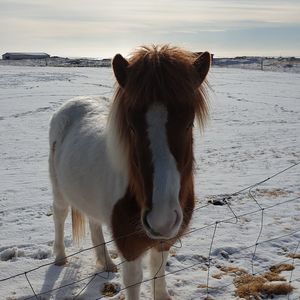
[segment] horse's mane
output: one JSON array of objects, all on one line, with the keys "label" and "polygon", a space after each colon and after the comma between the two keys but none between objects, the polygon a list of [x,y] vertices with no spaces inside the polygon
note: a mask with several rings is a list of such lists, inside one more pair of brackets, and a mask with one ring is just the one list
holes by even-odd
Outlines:
[{"label": "horse's mane", "polygon": [[144,107],[156,102],[168,105],[175,107],[179,104],[189,107],[194,111],[201,129],[203,128],[208,117],[207,82],[205,81],[198,87],[197,82],[199,76],[193,64],[198,55],[194,53],[186,51],[180,48],[165,45],[163,46],[143,46],[134,51],[129,57],[128,62],[126,83],[125,88],[117,85],[113,101],[110,117],[116,124],[114,125],[121,142],[125,147],[124,151],[128,146],[130,131],[127,121],[128,112],[134,107]]}]

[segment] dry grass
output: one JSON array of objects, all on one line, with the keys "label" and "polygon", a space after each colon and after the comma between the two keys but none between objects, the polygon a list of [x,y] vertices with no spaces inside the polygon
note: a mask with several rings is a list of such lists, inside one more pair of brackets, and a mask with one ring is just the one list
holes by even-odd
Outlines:
[{"label": "dry grass", "polygon": [[279,274],[283,271],[290,271],[294,269],[294,266],[290,264],[281,264],[270,267],[270,270],[266,272],[261,275],[252,275],[243,269],[237,267],[229,266],[218,266],[218,269],[222,272],[212,275],[213,278],[220,279],[226,275],[235,275],[234,284],[236,288],[235,292],[235,296],[248,300],[260,300],[263,296],[282,295],[286,295],[292,292],[293,288],[290,284],[286,283],[286,279]]},{"label": "dry grass", "polygon": [[102,290],[102,294],[107,297],[111,297],[115,295],[119,292],[119,290],[118,286],[115,285],[111,283],[105,283],[103,288]]},{"label": "dry grass", "polygon": [[281,276],[277,273],[269,271],[269,272],[264,273],[263,277],[269,281],[271,282],[274,281],[286,281],[286,279],[282,276]]},{"label": "dry grass", "polygon": [[262,292],[262,288],[266,281],[267,281],[264,277],[260,276],[255,276],[248,274],[243,274],[235,279],[234,282],[235,288],[236,286],[235,296],[249,300],[254,298],[255,300],[259,300],[260,298],[260,293]]},{"label": "dry grass", "polygon": [[199,288],[207,288],[207,285],[205,284],[200,284],[196,287]]},{"label": "dry grass", "polygon": [[291,253],[286,256],[293,258],[294,259],[300,259],[300,253]]},{"label": "dry grass", "polygon": [[212,277],[216,279],[221,279],[224,274],[222,273],[216,273],[218,274],[213,274]]},{"label": "dry grass", "polygon": [[270,267],[270,271],[275,273],[279,273],[283,271],[290,271],[294,269],[294,266],[290,264],[278,264],[280,265],[275,265]]},{"label": "dry grass", "polygon": [[274,295],[286,295],[292,292],[293,291],[293,287],[289,284],[285,283],[275,284],[268,283],[263,286],[263,293],[269,296]]},{"label": "dry grass", "polygon": [[223,272],[227,274],[233,274],[240,275],[248,273],[243,269],[237,267],[227,266],[220,266],[219,269]]},{"label": "dry grass", "polygon": [[275,189],[258,189],[258,191],[257,191],[260,195],[270,197],[276,198],[279,197],[285,196],[289,193],[287,191],[277,188],[273,188]]},{"label": "dry grass", "polygon": [[261,296],[284,295],[286,295],[292,292],[293,288],[290,284],[286,283],[277,283],[268,281],[264,276],[256,276],[247,274],[239,277],[234,280],[234,283],[236,287],[235,295],[241,298],[248,300],[253,299],[257,300],[261,299]]}]

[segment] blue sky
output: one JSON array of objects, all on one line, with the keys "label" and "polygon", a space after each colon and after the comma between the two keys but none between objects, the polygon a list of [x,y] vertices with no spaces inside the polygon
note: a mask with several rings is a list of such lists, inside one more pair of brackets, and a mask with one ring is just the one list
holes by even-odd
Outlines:
[{"label": "blue sky", "polygon": [[217,56],[256,55],[292,56],[300,56],[300,0],[208,0],[204,1],[198,0],[108,0],[104,1],[100,0],[0,0],[0,53],[11,51],[42,51],[54,55],[100,57],[109,57],[119,52],[125,55],[137,46],[144,44],[169,43],[185,47],[193,51],[209,50]]}]

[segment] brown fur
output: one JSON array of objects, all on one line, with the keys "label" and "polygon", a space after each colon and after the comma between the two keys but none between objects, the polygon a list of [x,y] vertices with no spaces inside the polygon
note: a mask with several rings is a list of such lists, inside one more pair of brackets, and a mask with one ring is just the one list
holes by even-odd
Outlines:
[{"label": "brown fur", "polygon": [[146,234],[142,227],[141,220],[141,209],[137,203],[135,197],[129,189],[128,190],[124,197],[115,205],[112,218],[112,225],[115,242],[125,259],[130,261],[135,259],[144,253],[148,248],[154,247],[159,251],[167,251],[186,230],[192,215],[194,204],[194,198],[192,197],[187,198],[183,208],[184,218],[179,234],[173,239],[165,241],[150,239]]},{"label": "brown fur", "polygon": [[[113,234],[119,249],[127,260],[132,260],[138,257],[150,247],[154,246],[161,250],[168,250],[171,246],[186,230],[191,218],[194,204],[193,163],[194,165],[193,150],[192,125],[195,117],[202,129],[208,116],[208,106],[206,92],[206,83],[201,84],[203,80],[194,65],[197,57],[193,53],[174,47],[166,46],[154,47],[143,47],[133,53],[129,59],[125,75],[122,69],[120,86],[117,87],[113,104],[114,117],[117,121],[117,128],[120,140],[129,164],[129,186],[125,195],[114,207],[112,218],[112,224]],[[177,162],[177,166],[181,176],[180,202],[184,216],[181,228],[176,237],[163,243],[149,238],[143,229],[141,222],[141,216],[145,210],[151,209],[153,170],[151,154],[149,148],[146,131],[145,115],[148,108],[153,102],[162,104],[168,109],[169,117],[166,127],[170,149]],[[125,65],[122,60],[118,55],[118,59]]]}]

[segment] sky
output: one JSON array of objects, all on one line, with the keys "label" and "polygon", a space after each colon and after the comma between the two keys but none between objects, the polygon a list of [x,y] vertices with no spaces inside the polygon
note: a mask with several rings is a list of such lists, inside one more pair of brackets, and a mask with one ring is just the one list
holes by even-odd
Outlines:
[{"label": "sky", "polygon": [[90,57],[101,58],[112,57],[115,53],[120,53],[126,56],[136,47],[146,44],[170,44],[183,47],[192,51],[209,51],[219,57],[230,57],[239,55],[282,56],[300,56],[300,0],[159,0],[63,0],[0,0],[0,53],[22,51],[46,52],[52,55],[75,57]]}]

